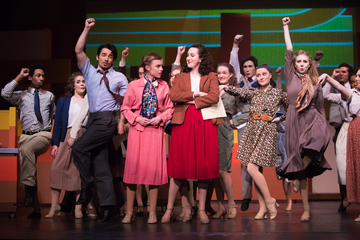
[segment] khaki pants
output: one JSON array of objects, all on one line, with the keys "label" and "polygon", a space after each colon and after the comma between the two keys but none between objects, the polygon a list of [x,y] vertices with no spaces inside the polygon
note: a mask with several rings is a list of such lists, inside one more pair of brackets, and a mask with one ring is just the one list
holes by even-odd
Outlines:
[{"label": "khaki pants", "polygon": [[46,152],[50,146],[51,142],[51,132],[44,131],[31,135],[27,135],[21,134],[19,141],[19,151],[21,170],[21,182],[26,185],[31,186],[37,186],[37,181],[36,177],[37,171],[36,164],[38,156]]}]

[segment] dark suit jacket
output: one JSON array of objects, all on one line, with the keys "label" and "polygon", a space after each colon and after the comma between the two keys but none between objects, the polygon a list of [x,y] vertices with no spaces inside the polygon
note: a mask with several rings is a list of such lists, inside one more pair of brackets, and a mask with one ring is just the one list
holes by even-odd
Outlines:
[{"label": "dark suit jacket", "polygon": [[59,146],[60,142],[63,142],[65,138],[67,130],[69,113],[71,98],[67,97],[63,97],[58,100],[57,105],[55,116],[55,120],[53,130],[52,141],[52,145],[54,145]]},{"label": "dark suit jacket", "polygon": [[[212,105],[218,103],[219,99],[219,86],[217,77],[216,73],[211,72],[209,75],[202,76],[200,80],[200,91],[203,92],[208,93],[208,95],[199,97],[193,99],[193,93],[191,90],[191,84],[190,73],[180,73],[176,75],[173,84],[171,88],[170,98],[175,104],[175,110],[173,114],[172,120],[172,124],[181,124],[184,122],[186,111],[190,105],[185,103],[186,102],[195,100],[194,101],[197,109],[201,109]],[[225,121],[221,118],[216,118],[211,120],[214,125],[222,124]]]}]

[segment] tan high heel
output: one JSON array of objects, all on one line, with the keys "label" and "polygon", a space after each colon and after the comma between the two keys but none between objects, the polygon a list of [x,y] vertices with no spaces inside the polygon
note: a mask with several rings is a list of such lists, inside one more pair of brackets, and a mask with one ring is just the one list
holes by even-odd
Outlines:
[{"label": "tan high heel", "polygon": [[132,217],[133,213],[131,212],[127,212],[125,216],[122,221],[123,224],[130,224],[132,221]]},{"label": "tan high heel", "polygon": [[268,212],[268,210],[266,209],[260,209],[258,213],[256,215],[254,219],[256,220],[260,220],[268,218],[266,216]]},{"label": "tan high heel", "polygon": [[76,205],[75,208],[75,218],[78,219],[79,219],[83,218],[82,207],[82,205]]},{"label": "tan high heel", "polygon": [[356,222],[360,222],[360,214],[359,217],[353,220]]},{"label": "tan high heel", "polygon": [[164,215],[161,220],[161,223],[165,224],[166,223],[170,223],[173,216],[173,212],[174,214],[173,209],[174,208],[170,209],[166,209],[166,212],[165,213],[168,211],[171,211],[170,216],[169,218],[165,218],[165,214]]},{"label": "tan high heel", "polygon": [[[210,222],[205,210],[198,210],[198,214],[200,218],[201,224],[209,224],[209,222]],[[206,217],[201,217],[200,212],[203,212],[204,213]]]},{"label": "tan high heel", "polygon": [[309,222],[310,216],[310,210],[304,210],[304,211],[301,217],[300,221],[303,222]]},{"label": "tan high heel", "polygon": [[54,215],[61,210],[61,208],[58,204],[57,207],[53,208],[54,207],[51,207],[49,212],[46,216],[45,214],[45,218],[54,218]]},{"label": "tan high heel", "polygon": [[232,207],[229,207],[229,210],[227,216],[228,219],[232,219],[236,218],[237,213],[236,206],[236,205]]},{"label": "tan high heel", "polygon": [[192,207],[189,205],[188,205],[184,207],[186,209],[187,208],[190,213],[188,214],[185,213],[185,211],[184,211],[184,215],[182,219],[182,222],[185,223],[190,222],[192,219]]},{"label": "tan high heel", "polygon": [[156,213],[152,212],[149,212],[149,217],[147,223],[150,224],[156,224],[157,222],[157,217]]},{"label": "tan high heel", "polygon": [[277,214],[277,210],[276,207],[277,203],[275,199],[273,197],[272,200],[271,204],[266,204],[266,207],[269,213],[269,216],[272,221],[276,216]]},{"label": "tan high heel", "polygon": [[213,219],[220,219],[221,217],[225,218],[226,213],[226,209],[224,207],[223,209],[219,209],[217,213],[212,216]]}]

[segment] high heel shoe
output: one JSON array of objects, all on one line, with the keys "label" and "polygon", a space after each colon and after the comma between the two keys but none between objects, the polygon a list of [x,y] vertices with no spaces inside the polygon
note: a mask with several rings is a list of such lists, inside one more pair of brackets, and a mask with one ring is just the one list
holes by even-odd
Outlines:
[{"label": "high heel shoe", "polygon": [[268,212],[268,210],[266,209],[260,209],[258,213],[256,215],[254,219],[256,220],[260,220],[268,218],[266,216]]},{"label": "high heel shoe", "polygon": [[356,222],[360,222],[360,214],[359,217],[353,220]]},{"label": "high heel shoe", "polygon": [[165,224],[166,223],[170,223],[173,215],[173,208],[171,209],[166,209],[166,212],[165,213],[168,211],[172,211],[170,213],[170,217],[169,218],[165,218],[165,214],[164,215],[161,220],[161,223]]},{"label": "high heel shoe", "polygon": [[301,217],[300,221],[303,222],[309,222],[310,216],[310,210],[304,210],[304,211]]},{"label": "high heel shoe", "polygon": [[61,210],[61,208],[58,204],[58,206],[54,208],[52,207],[51,207],[49,212],[46,216],[45,214],[45,218],[54,218],[54,215]]},{"label": "high heel shoe", "polygon": [[185,210],[184,212],[184,215],[182,219],[182,222],[185,223],[190,222],[192,219],[192,207],[189,205],[188,205],[183,208],[186,209],[187,209],[189,213],[187,215]]},{"label": "high heel shoe", "polygon": [[152,212],[149,212],[149,217],[147,223],[150,224],[156,224],[157,222],[157,217],[156,213]]},{"label": "high heel shoe", "polygon": [[276,205],[277,203],[275,199],[273,197],[272,200],[271,204],[266,204],[266,207],[268,211],[270,216],[269,216],[272,221],[275,217],[276,217],[277,213]]},{"label": "high heel shoe", "polygon": [[79,219],[83,218],[82,207],[82,205],[76,205],[75,208],[75,218],[78,219]]},{"label": "high heel shoe", "polygon": [[[198,214],[200,218],[201,224],[209,224],[209,222],[210,222],[205,210],[198,210]],[[206,217],[202,217],[200,213],[203,212],[205,216]]]},{"label": "high heel shoe", "polygon": [[227,216],[228,219],[232,219],[236,218],[237,213],[236,206],[236,205],[232,207],[229,207],[229,210]]},{"label": "high heel shoe", "polygon": [[226,213],[226,209],[224,207],[223,209],[219,209],[217,213],[212,216],[213,219],[220,219],[221,217],[225,218]]},{"label": "high heel shoe", "polygon": [[132,221],[132,217],[133,213],[131,212],[127,212],[125,216],[122,221],[123,224],[130,224]]}]

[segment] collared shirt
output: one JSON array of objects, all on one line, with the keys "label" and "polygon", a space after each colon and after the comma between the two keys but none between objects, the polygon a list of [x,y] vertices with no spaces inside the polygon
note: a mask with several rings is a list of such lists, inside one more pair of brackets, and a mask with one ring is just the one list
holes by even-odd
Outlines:
[{"label": "collared shirt", "polygon": [[[100,67],[96,68],[92,66],[89,59],[87,59],[83,67],[80,69],[84,77],[86,85],[89,104],[89,108],[91,113],[95,112],[110,111],[117,111],[120,109],[120,105],[113,97],[109,92],[103,80],[102,82],[101,80],[104,75],[98,72],[99,68]],[[109,86],[111,91],[116,94],[121,94],[119,95],[124,96],[126,92],[128,84],[127,78],[121,73],[117,72],[111,67],[106,75],[109,81]]]},{"label": "collared shirt", "polygon": [[323,97],[329,101],[333,102],[331,103],[336,103],[342,106],[343,110],[345,111],[345,115],[344,120],[349,122],[353,119],[350,114],[348,108],[348,102],[343,100],[340,93],[331,93],[331,85],[328,83],[326,83],[323,87],[322,89],[323,93]]},{"label": "collared shirt", "polygon": [[349,106],[349,110],[350,114],[358,116],[360,116],[360,91],[355,88],[351,89],[349,89],[349,100],[348,98]]},{"label": "collared shirt", "polygon": [[6,100],[15,105],[17,105],[20,111],[20,121],[22,125],[22,129],[25,131],[34,131],[47,130],[52,128],[52,122],[55,111],[55,99],[54,95],[50,92],[39,88],[40,111],[42,116],[43,124],[38,121],[34,111],[34,95],[35,89],[30,87],[25,91],[14,91],[18,84],[15,80],[13,80],[3,88],[1,92],[1,96]]}]

